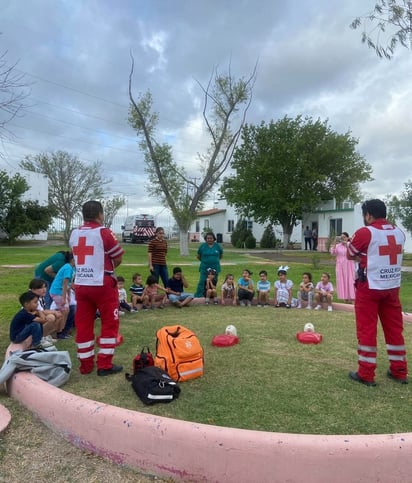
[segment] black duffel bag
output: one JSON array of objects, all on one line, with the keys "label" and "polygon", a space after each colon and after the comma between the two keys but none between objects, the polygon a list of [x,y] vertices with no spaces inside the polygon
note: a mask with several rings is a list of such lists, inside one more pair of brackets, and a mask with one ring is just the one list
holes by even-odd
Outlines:
[{"label": "black duffel bag", "polygon": [[135,392],[144,404],[149,405],[156,403],[169,403],[178,397],[181,390],[175,381],[163,370],[154,366],[149,366],[141,369],[135,374],[131,375],[127,373],[125,375],[126,380],[130,381]]}]

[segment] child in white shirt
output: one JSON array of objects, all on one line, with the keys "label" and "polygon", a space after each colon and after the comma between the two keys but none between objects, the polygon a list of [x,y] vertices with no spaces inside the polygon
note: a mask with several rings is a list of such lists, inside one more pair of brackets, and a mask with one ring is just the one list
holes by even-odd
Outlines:
[{"label": "child in white shirt", "polygon": [[292,296],[292,292],[293,282],[287,279],[287,271],[289,267],[285,266],[285,267],[281,266],[278,270],[278,275],[279,279],[274,283],[275,295],[275,307],[282,307],[291,308]]},{"label": "child in white shirt", "polygon": [[321,302],[328,302],[328,311],[332,311],[332,300],[334,291],[334,287],[330,281],[330,273],[324,272],[321,276],[321,281],[316,284],[315,291],[315,300],[316,304],[315,310],[321,310]]}]

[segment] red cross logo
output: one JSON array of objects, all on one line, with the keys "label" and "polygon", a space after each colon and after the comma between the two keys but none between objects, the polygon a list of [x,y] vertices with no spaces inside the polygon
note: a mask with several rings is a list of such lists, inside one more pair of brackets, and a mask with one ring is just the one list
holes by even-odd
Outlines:
[{"label": "red cross logo", "polygon": [[78,245],[73,247],[73,253],[77,258],[77,265],[84,265],[85,263],[85,259],[87,255],[93,255],[94,253],[94,248],[91,244],[90,246],[86,245],[86,237],[82,236],[80,237],[79,238]]},{"label": "red cross logo", "polygon": [[394,235],[388,235],[387,238],[388,241],[388,245],[382,246],[379,247],[379,255],[384,256],[388,255],[389,257],[389,261],[390,265],[394,265],[397,264],[397,255],[400,255],[402,252],[402,245],[398,244],[396,244],[396,240]]}]

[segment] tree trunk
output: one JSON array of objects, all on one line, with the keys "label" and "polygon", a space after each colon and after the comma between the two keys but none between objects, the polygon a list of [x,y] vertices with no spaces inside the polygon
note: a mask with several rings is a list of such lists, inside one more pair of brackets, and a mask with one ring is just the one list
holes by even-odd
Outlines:
[{"label": "tree trunk", "polygon": [[180,255],[183,256],[188,256],[189,254],[188,241],[188,231],[184,229],[180,228]]}]

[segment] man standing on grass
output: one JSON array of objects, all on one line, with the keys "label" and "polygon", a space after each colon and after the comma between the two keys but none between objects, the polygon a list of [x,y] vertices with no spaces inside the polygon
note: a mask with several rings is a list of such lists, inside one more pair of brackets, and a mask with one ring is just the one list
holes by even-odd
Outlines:
[{"label": "man standing on grass", "polygon": [[358,345],[358,372],[349,372],[349,377],[355,381],[370,386],[375,386],[375,376],[377,349],[377,323],[379,317],[383,329],[390,366],[386,376],[402,384],[408,384],[406,353],[403,332],[403,318],[399,295],[401,276],[401,267],[405,237],[404,233],[398,228],[386,220],[386,207],[383,201],[376,199],[363,202],[362,210],[365,226],[357,230],[348,246],[347,258],[359,261],[359,265],[355,287],[355,310]]},{"label": "man standing on grass", "polygon": [[77,308],[75,318],[77,352],[80,363],[80,373],[85,374],[92,372],[94,367],[94,328],[96,311],[100,312],[101,324],[101,333],[97,340],[99,348],[97,359],[97,376],[104,376],[121,372],[124,367],[112,364],[119,327],[119,305],[117,281],[113,270],[121,263],[124,252],[110,229],[103,226],[104,217],[102,204],[97,201],[87,201],[82,208],[84,224],[72,232],[70,239],[70,245],[75,259],[76,273],[75,277]]}]

